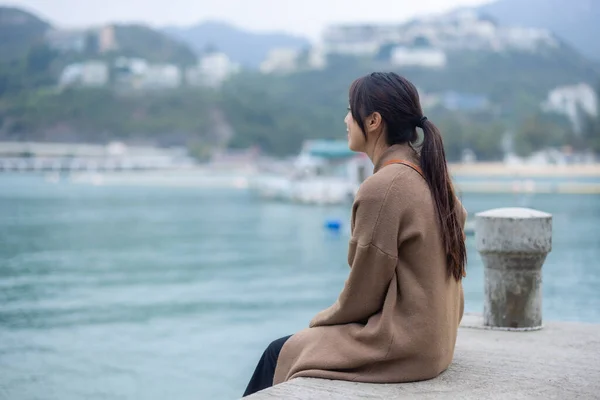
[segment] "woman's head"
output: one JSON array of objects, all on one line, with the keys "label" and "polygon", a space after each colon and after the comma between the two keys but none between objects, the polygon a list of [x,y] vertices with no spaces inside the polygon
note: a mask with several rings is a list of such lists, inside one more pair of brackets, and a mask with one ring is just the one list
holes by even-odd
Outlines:
[{"label": "woman's head", "polygon": [[345,120],[348,132],[350,148],[355,151],[366,152],[382,140],[389,146],[395,144],[417,141],[416,127],[423,116],[417,90],[413,84],[406,79],[394,73],[382,73],[376,72],[358,79],[350,86],[349,101],[350,105],[348,114]]},{"label": "woman's head", "polygon": [[417,127],[423,129],[423,140],[420,146],[420,162],[424,177],[430,188],[436,209],[446,252],[448,273],[458,280],[464,276],[467,256],[464,240],[464,231],[459,214],[459,209],[447,166],[442,137],[437,127],[423,116],[417,89],[406,79],[394,73],[373,73],[356,80],[350,87],[349,98],[350,107],[345,119],[348,132],[349,146],[351,150],[373,154],[375,146],[414,143],[418,140]]}]

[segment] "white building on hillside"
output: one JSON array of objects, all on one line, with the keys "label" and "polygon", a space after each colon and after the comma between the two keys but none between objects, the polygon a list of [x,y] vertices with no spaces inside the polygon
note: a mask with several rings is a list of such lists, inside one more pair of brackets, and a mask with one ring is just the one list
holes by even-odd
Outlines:
[{"label": "white building on hillside", "polygon": [[446,53],[440,49],[430,48],[411,48],[400,46],[392,49],[390,60],[393,65],[402,66],[411,66],[433,68],[444,68],[447,64],[447,60]]},{"label": "white building on hillside", "polygon": [[100,87],[104,86],[108,83],[109,77],[109,70],[108,66],[106,62],[96,61],[90,61],[83,63],[82,76],[81,81],[82,85],[87,86]]},{"label": "white building on hillside", "polygon": [[462,11],[441,15],[433,16],[397,25],[352,25],[332,26],[325,30],[322,38],[323,46],[328,54],[340,54],[362,56],[375,56],[383,46],[393,44],[406,47],[428,46],[443,50],[462,49],[493,51],[500,52],[510,50],[516,50],[534,52],[542,48],[557,47],[560,43],[549,31],[541,29],[499,26],[489,19],[482,17],[473,11]]},{"label": "white building on hillside", "polygon": [[149,64],[146,59],[136,58],[118,57],[113,64],[114,68],[114,80],[118,87],[125,89],[131,88],[136,89],[140,88],[145,75],[149,68]]},{"label": "white building on hillside", "polygon": [[95,61],[86,61],[88,62],[71,64],[64,68],[59,79],[59,86],[65,86],[78,85],[86,87],[101,87],[107,85],[109,80],[109,70],[108,66],[105,62]]},{"label": "white building on hillside", "polygon": [[115,60],[114,65],[117,70],[122,70],[133,75],[140,76],[145,74],[149,67],[149,63],[145,59],[139,58],[132,58],[120,57]]},{"label": "white building on hillside", "polygon": [[383,44],[392,43],[400,43],[401,39],[400,30],[398,25],[342,25],[340,26],[331,26],[324,31],[322,40],[325,51],[329,54],[335,54],[359,56],[375,56]]},{"label": "white building on hillside", "polygon": [[569,118],[572,123],[575,130],[579,132],[581,129],[580,113],[583,112],[591,116],[598,116],[598,100],[594,90],[590,85],[583,83],[575,85],[558,87],[549,92],[547,99],[542,105],[542,109],[547,112],[553,112],[565,115]]},{"label": "white building on hillside", "polygon": [[267,58],[260,64],[260,71],[265,74],[274,73],[287,73],[294,72],[298,67],[298,59],[300,54],[300,50],[289,48],[277,48],[269,51]]},{"label": "white building on hillside", "polygon": [[66,66],[63,70],[60,76],[59,81],[59,86],[63,87],[75,85],[79,83],[81,78],[82,70],[82,66],[79,62],[75,64],[71,64]]},{"label": "white building on hillside", "polygon": [[65,30],[63,29],[50,29],[45,35],[45,39],[50,47],[59,51],[66,51],[83,52],[85,48],[86,31],[82,29]]},{"label": "white building on hillside", "polygon": [[538,47],[545,45],[552,47],[557,47],[559,44],[550,31],[535,28],[514,27],[510,28],[504,29],[498,32],[501,41],[507,44],[505,47],[510,47],[524,51],[535,52]]},{"label": "white building on hillside", "polygon": [[261,63],[260,68],[261,72],[265,74],[276,73],[290,73],[302,70],[317,70],[324,69],[327,65],[327,55],[324,49],[318,45],[309,49],[303,50],[288,48],[279,48],[271,50],[268,54],[266,59]]},{"label": "white building on hillside", "polygon": [[98,50],[102,53],[104,53],[116,50],[118,47],[114,26],[110,25],[106,25],[108,26],[101,27],[98,33]]},{"label": "white building on hillside", "polygon": [[309,51],[307,63],[308,68],[313,69],[324,69],[327,65],[327,55],[325,51],[322,47],[316,46],[317,47],[312,47],[310,51]]},{"label": "white building on hillside", "polygon": [[239,64],[233,62],[225,53],[215,52],[207,54],[200,58],[197,65],[189,68],[186,71],[186,82],[190,85],[195,86],[218,87],[233,75],[239,72],[240,68]]},{"label": "white building on hillside", "polygon": [[180,87],[182,82],[182,76],[180,68],[175,65],[169,64],[156,64],[154,65],[149,65],[142,77],[141,82],[141,87],[144,89],[172,89]]}]

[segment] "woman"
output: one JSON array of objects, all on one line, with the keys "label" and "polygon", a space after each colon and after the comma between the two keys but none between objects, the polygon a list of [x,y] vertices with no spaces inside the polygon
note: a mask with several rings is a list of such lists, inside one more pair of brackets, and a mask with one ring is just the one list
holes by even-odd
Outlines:
[{"label": "woman", "polygon": [[[464,227],[466,212],[455,195],[449,175],[441,136],[436,126],[423,115],[415,85],[394,73],[373,73],[355,81],[350,87],[350,108],[345,120],[350,150],[367,153],[374,165],[374,174],[361,185],[353,205],[348,260],[351,271],[336,302],[313,318],[308,328],[288,337],[275,340],[266,350],[248,386],[245,395],[297,377],[310,377],[376,383],[395,383],[424,380],[436,377],[448,367],[452,361],[458,328],[463,313],[464,301],[461,279],[465,276],[466,258]],[[423,129],[423,139],[417,151],[417,128]]]}]

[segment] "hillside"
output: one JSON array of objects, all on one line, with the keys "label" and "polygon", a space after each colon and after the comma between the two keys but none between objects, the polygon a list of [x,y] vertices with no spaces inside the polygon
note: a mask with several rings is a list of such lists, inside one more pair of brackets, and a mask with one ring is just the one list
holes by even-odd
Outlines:
[{"label": "hillside", "polygon": [[474,93],[486,96],[495,104],[501,106],[504,113],[515,114],[531,112],[546,96],[548,92],[558,86],[577,84],[582,81],[594,86],[600,79],[600,69],[569,47],[563,47],[552,52],[540,54],[511,51],[502,53],[481,51],[456,50],[448,54],[448,66],[441,70],[414,68],[404,68],[399,71],[416,82],[422,88],[431,92],[457,90],[467,93]]},{"label": "hillside", "polygon": [[600,61],[600,41],[596,39],[600,37],[600,1],[596,0],[500,0],[480,7],[476,10],[492,17],[502,24],[548,29],[572,45],[587,57]]},{"label": "hillside", "polygon": [[[193,50],[162,32],[138,25],[114,25],[115,43],[103,52],[96,46],[59,52],[43,46],[31,46],[27,54],[18,61],[0,66],[0,139],[21,140],[53,140],[97,142],[119,139],[186,145],[205,155],[219,138],[217,126],[230,126],[234,132],[229,147],[244,148],[256,145],[269,154],[286,155],[297,153],[305,139],[345,137],[343,120],[348,102],[348,87],[355,78],[374,70],[392,70],[409,77],[429,100],[424,107],[427,114],[442,130],[449,160],[459,160],[466,145],[482,160],[494,160],[502,156],[501,140],[506,132],[514,132],[514,140],[525,153],[548,146],[572,145],[576,148],[592,148],[600,152],[600,122],[594,121],[583,135],[575,136],[567,118],[541,113],[540,105],[550,91],[558,86],[586,82],[595,86],[600,82],[599,66],[588,60],[570,45],[546,30],[515,29],[498,24],[470,11],[464,15],[412,21],[393,31],[381,26],[368,27],[369,40],[380,45],[379,54],[357,57],[342,54],[349,38],[363,38],[364,26],[334,27],[329,44],[334,50],[339,40],[338,55],[329,55],[327,68],[268,75],[247,69],[234,76],[218,90],[190,87],[161,91],[124,93],[107,87],[96,89],[74,88],[62,91],[56,91],[56,64],[98,58],[110,59],[120,55],[144,57],[153,62],[194,63],[196,56]],[[431,68],[395,65],[382,49],[391,45],[412,49],[442,52],[444,65]],[[264,35],[241,35],[228,53],[243,63],[241,49],[258,64],[266,54]],[[465,99],[483,99],[480,106],[457,107],[445,101],[449,93]],[[218,47],[224,37],[215,37],[213,44],[204,36],[205,45]],[[98,28],[83,32],[86,36],[98,34]],[[250,44],[258,37],[263,47]]]},{"label": "hillside", "polygon": [[265,59],[269,51],[275,48],[282,47],[301,49],[310,45],[307,39],[286,34],[276,33],[258,33],[245,31],[222,22],[206,22],[190,27],[167,27],[164,31],[174,37],[184,41],[198,52],[202,52],[208,47],[213,47],[227,54],[232,60],[246,67],[255,68]]},{"label": "hillside", "polygon": [[[84,37],[83,41],[87,41],[91,37],[98,35],[99,29],[95,27],[90,27],[79,32],[64,30],[60,27],[52,28],[50,24],[33,14],[18,8],[0,7],[0,62],[14,60],[24,57],[35,45],[43,44],[46,40],[45,35],[50,29],[54,29],[55,36],[70,36],[75,43],[77,34]],[[117,48],[112,55],[121,55],[141,57],[155,63],[174,63],[182,65],[194,64],[197,59],[195,52],[186,44],[162,32],[143,25],[129,24],[113,24]],[[86,49],[79,55],[70,50],[63,56],[63,61],[78,60],[95,54]]]},{"label": "hillside", "polygon": [[118,47],[117,53],[121,55],[132,56],[144,58],[150,62],[161,63],[166,63],[170,62],[182,65],[190,65],[195,63],[197,59],[195,53],[187,44],[172,38],[160,31],[141,25],[115,25],[115,34]]},{"label": "hillside", "polygon": [[[524,108],[523,98],[527,104],[524,113],[539,106],[549,91],[559,86],[584,82],[595,86],[600,79],[600,66],[582,55],[569,44],[548,30],[518,27],[502,24],[471,10],[459,10],[449,13],[417,19],[398,25],[392,30],[385,26],[342,25],[329,27],[324,37],[326,47],[340,54],[348,53],[349,43],[358,46],[351,51],[361,50],[361,46],[379,46],[379,51],[367,68],[378,70],[392,69],[406,75],[427,92],[457,91],[485,96],[496,106],[501,106],[503,112],[513,114]],[[433,67],[424,66],[422,57],[435,57],[437,64]],[[336,67],[340,75],[347,68],[348,62],[342,62]],[[392,53],[397,46],[401,46],[401,56],[394,60]],[[366,52],[362,60],[374,58]]]},{"label": "hillside", "polygon": [[13,60],[23,56],[34,44],[42,42],[46,31],[51,27],[49,23],[26,11],[16,8],[0,6],[0,62],[5,61]]}]

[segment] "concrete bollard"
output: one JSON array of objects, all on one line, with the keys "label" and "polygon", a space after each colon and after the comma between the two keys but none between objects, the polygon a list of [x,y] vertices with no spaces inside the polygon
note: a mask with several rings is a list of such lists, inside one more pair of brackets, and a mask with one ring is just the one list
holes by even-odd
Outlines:
[{"label": "concrete bollard", "polygon": [[533,330],[542,328],[542,265],[552,246],[552,215],[532,209],[520,208],[501,208],[476,214],[476,226],[475,230],[477,249],[480,253],[484,264],[485,297],[484,302],[484,325],[492,328],[514,330]]}]

